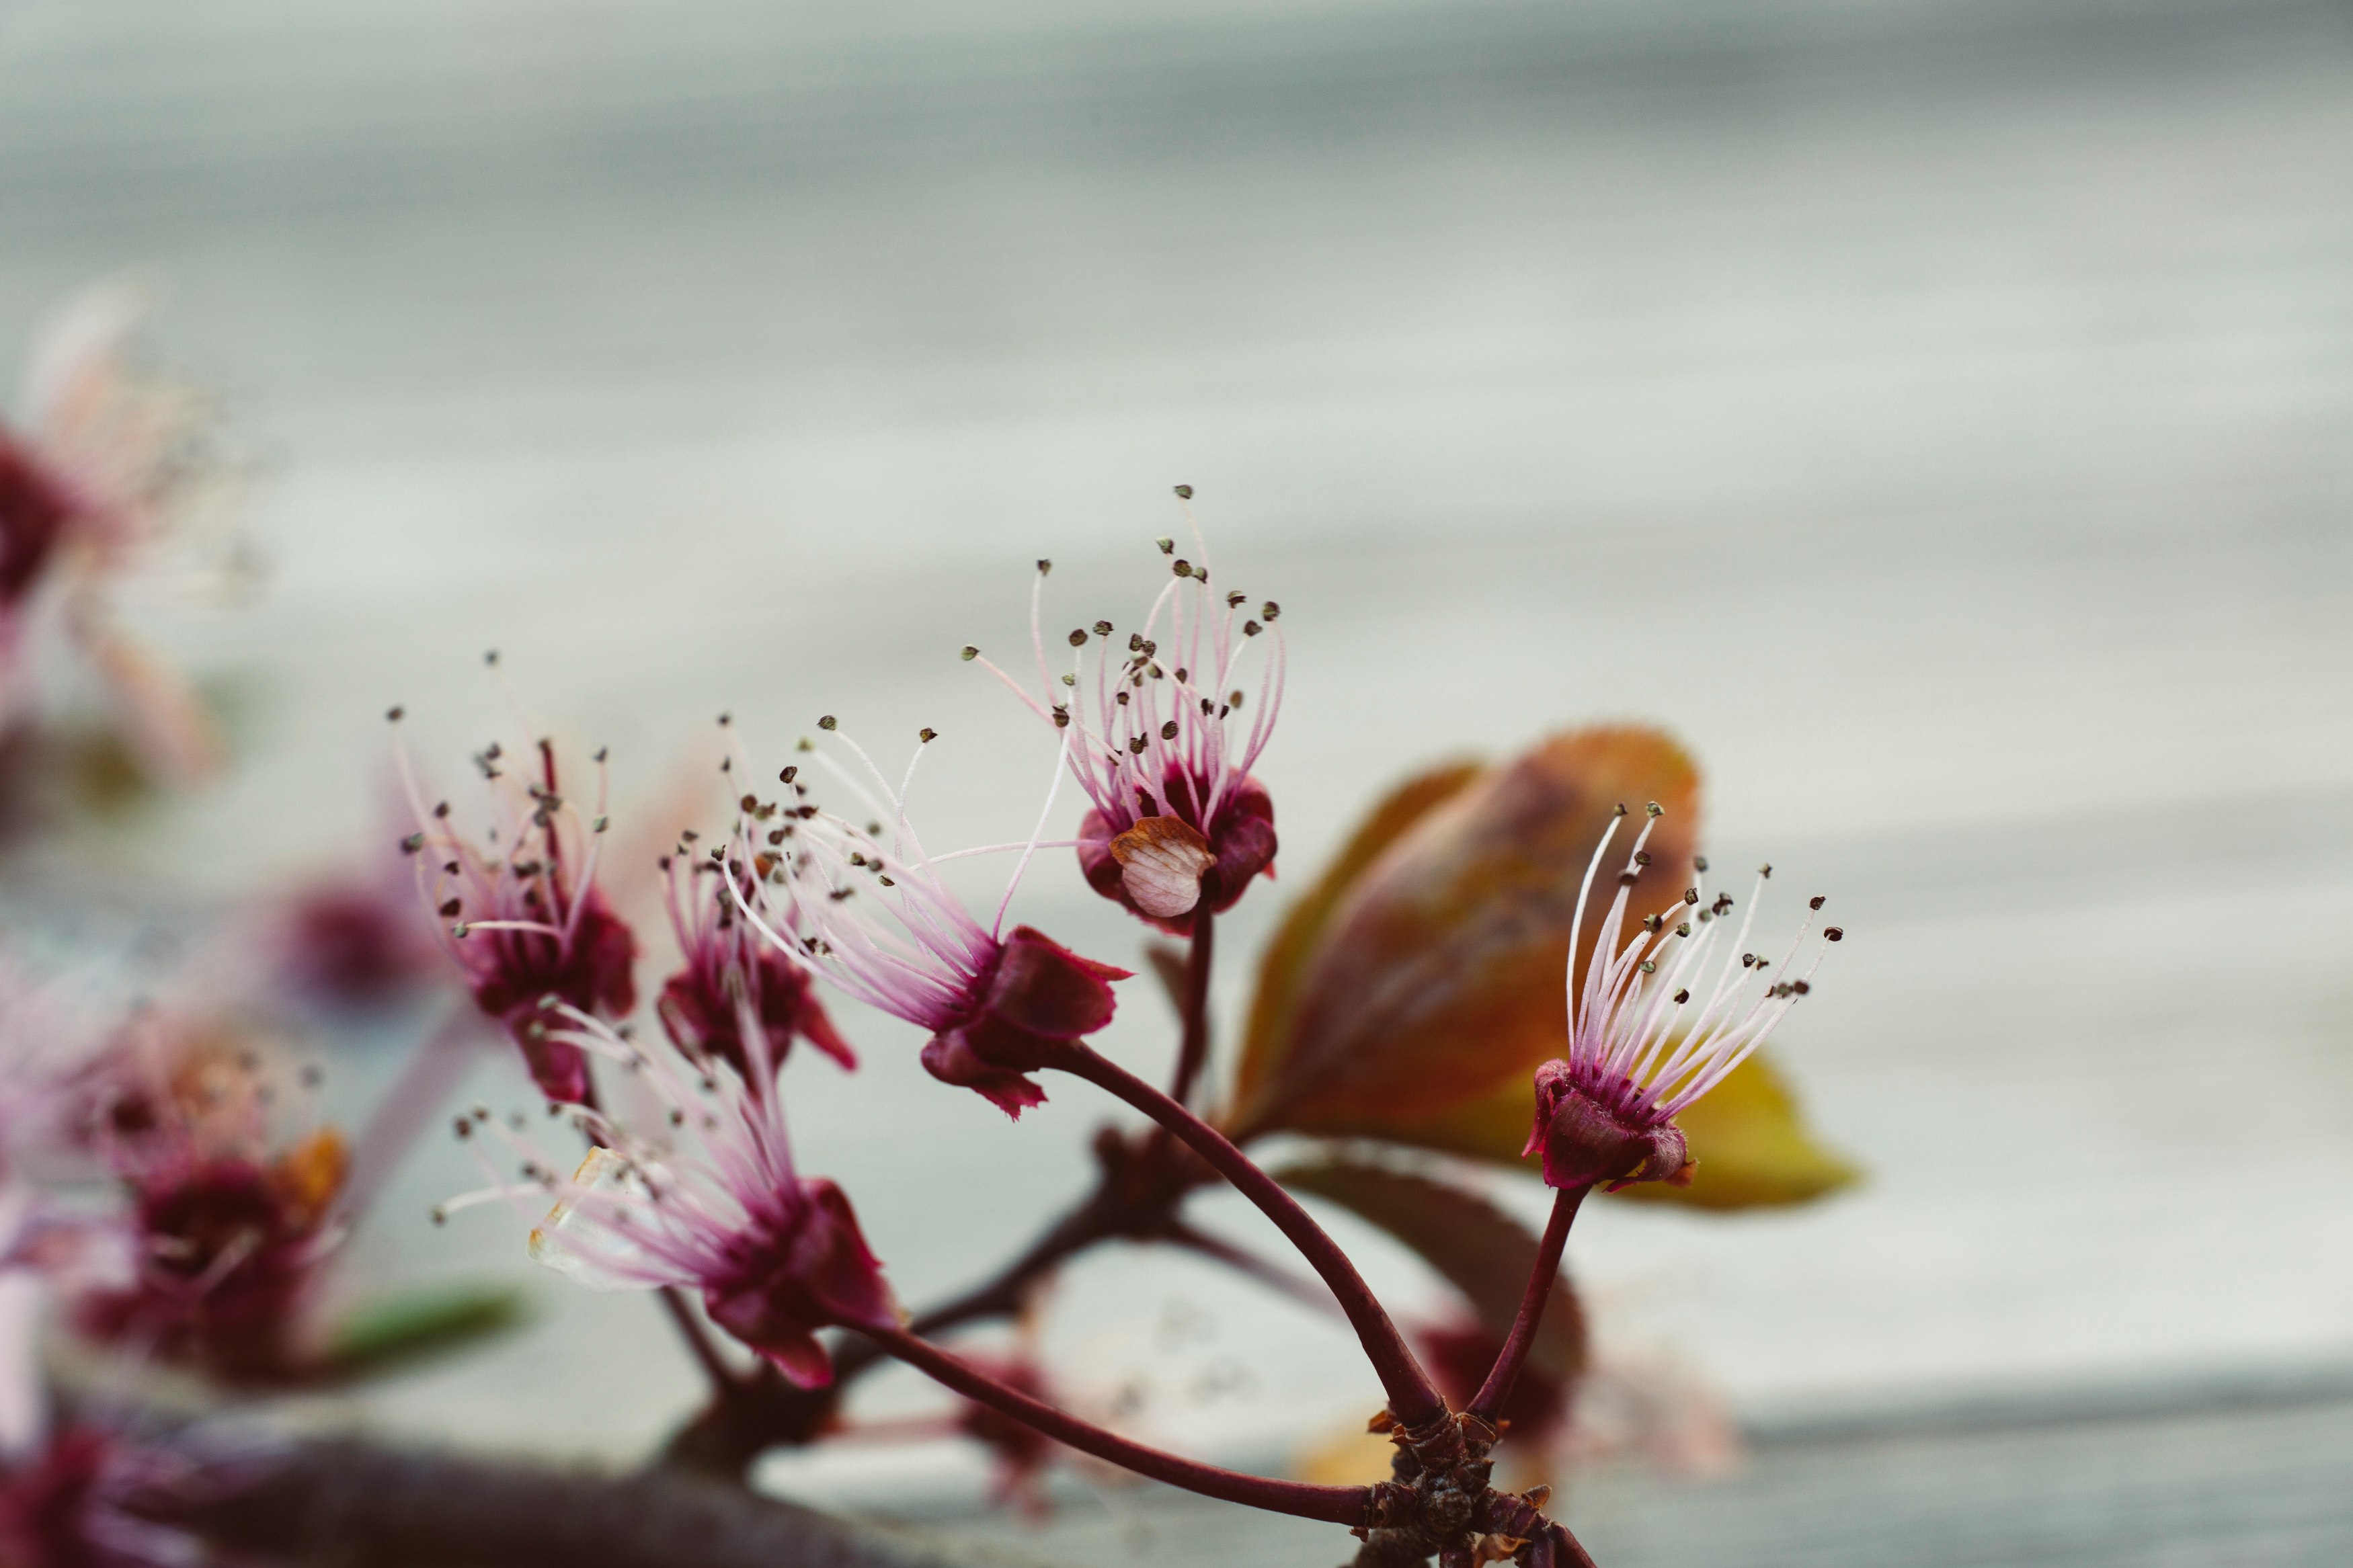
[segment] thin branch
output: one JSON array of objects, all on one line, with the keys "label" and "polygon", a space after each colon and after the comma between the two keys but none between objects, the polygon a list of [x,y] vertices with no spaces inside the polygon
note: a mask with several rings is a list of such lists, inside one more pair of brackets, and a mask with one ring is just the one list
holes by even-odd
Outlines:
[{"label": "thin branch", "polygon": [[1590,1184],[1558,1190],[1517,1312],[1504,1346],[1480,1390],[1468,1405],[1469,1412],[1493,1424],[1510,1394],[1531,1348],[1556,1279],[1569,1229],[1586,1194],[1590,1191]]},{"label": "thin branch", "polygon": [[1179,1220],[1171,1220],[1159,1234],[1166,1242],[1221,1264],[1251,1279],[1318,1312],[1343,1316],[1334,1296],[1316,1280],[1287,1269],[1240,1247]]},{"label": "thin branch", "polygon": [[1214,958],[1215,919],[1205,901],[1195,909],[1185,976],[1181,1046],[1169,1098],[1188,1107],[1209,1053],[1208,998]]},{"label": "thin branch", "polygon": [[192,1471],[131,1500],[134,1512],[188,1531],[235,1554],[232,1559],[334,1563],[341,1568],[979,1568],[979,1561],[914,1531],[852,1522],[670,1470],[617,1475],[332,1439],[295,1443],[215,1458],[194,1453]]},{"label": "thin branch", "polygon": [[1145,1113],[1184,1142],[1269,1216],[1331,1289],[1354,1328],[1387,1394],[1391,1412],[1407,1426],[1419,1426],[1445,1413],[1442,1398],[1383,1308],[1345,1254],[1293,1197],[1222,1134],[1168,1097],[1080,1042],[1071,1042],[1047,1064],[1087,1079]]},{"label": "thin branch", "polygon": [[890,1352],[958,1394],[1006,1414],[1060,1442],[1140,1475],[1212,1498],[1295,1517],[1355,1527],[1365,1523],[1369,1487],[1335,1487],[1254,1476],[1190,1460],[1127,1439],[1005,1385],[943,1349],[899,1329],[860,1329]]}]

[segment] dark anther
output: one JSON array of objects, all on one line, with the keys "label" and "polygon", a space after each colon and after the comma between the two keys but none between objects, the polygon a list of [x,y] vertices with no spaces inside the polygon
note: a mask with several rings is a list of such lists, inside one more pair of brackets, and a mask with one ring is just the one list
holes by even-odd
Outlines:
[{"label": "dark anther", "polygon": [[1175,494],[1179,500],[1188,500],[1193,498],[1194,492],[1193,487],[1188,484],[1179,484],[1175,487]]},{"label": "dark anther", "polygon": [[1278,619],[1281,613],[1281,607],[1277,602],[1269,599],[1262,604],[1261,613],[1262,620],[1271,623]]},{"label": "dark anther", "polygon": [[1050,559],[1041,558],[1036,562],[1037,569],[1041,576],[1050,574],[1052,568],[1052,563]]},{"label": "dark anther", "polygon": [[1621,872],[1619,878],[1619,885],[1626,887],[1633,886],[1638,880],[1637,873],[1630,871]]},{"label": "dark anther", "polygon": [[1818,911],[1823,907],[1826,901],[1826,896],[1817,896],[1810,899],[1808,909]]},{"label": "dark anther", "polygon": [[1082,628],[1074,628],[1068,635],[1069,645],[1075,648],[1083,647],[1087,642],[1088,633]]},{"label": "dark anther", "polygon": [[443,819],[447,817],[449,812],[449,805],[445,801],[437,803],[433,814],[437,819]]},{"label": "dark anther", "polygon": [[835,716],[828,714],[820,717],[818,726],[821,730],[830,731],[838,729],[838,721]]},{"label": "dark anther", "polygon": [[1769,879],[1772,873],[1772,868],[1769,862],[1759,866],[1759,877],[1765,879]]},{"label": "dark anther", "polygon": [[1623,818],[1628,815],[1628,807],[1621,802],[1617,804],[1613,814],[1615,817]]},{"label": "dark anther", "polygon": [[962,648],[960,657],[965,661],[968,662],[974,660],[978,655],[980,650],[976,646],[966,645]]},{"label": "dark anther", "polygon": [[1127,746],[1132,754],[1139,755],[1145,750],[1147,742],[1145,737],[1141,736],[1132,737]]},{"label": "dark anther", "polygon": [[778,776],[781,783],[792,784],[797,776],[797,765],[788,765],[782,769]]},{"label": "dark anther", "polygon": [[421,832],[409,834],[401,841],[404,853],[414,854],[420,850],[424,843],[424,836]]},{"label": "dark anther", "polygon": [[385,716],[388,721],[396,723],[402,720],[405,714],[405,707],[396,705],[387,710]]},{"label": "dark anther", "polygon": [[1827,941],[1834,942],[1841,941],[1843,936],[1842,928],[1833,926],[1826,928],[1823,934]]},{"label": "dark anther", "polygon": [[453,898],[441,904],[438,911],[442,918],[453,919],[462,910],[462,900]]},{"label": "dark anther", "polygon": [[1156,546],[1164,555],[1173,555],[1174,542],[1173,538],[1163,536],[1155,541]]},{"label": "dark anther", "polygon": [[1654,913],[1644,918],[1641,922],[1642,930],[1655,933],[1663,928],[1663,919],[1661,915]]},{"label": "dark anther", "polygon": [[1803,979],[1791,983],[1790,989],[1796,995],[1804,995],[1810,994],[1810,987],[1809,983]]},{"label": "dark anther", "polygon": [[1254,619],[1246,619],[1242,628],[1245,637],[1254,637],[1260,634],[1262,628],[1260,623]]},{"label": "dark anther", "polygon": [[1176,739],[1180,728],[1174,720],[1165,722],[1160,731],[1161,738],[1165,741],[1173,741]]},{"label": "dark anther", "polygon": [[1648,850],[1639,850],[1632,857],[1632,860],[1635,865],[1647,868],[1651,862],[1651,858]]},{"label": "dark anther", "polygon": [[1703,873],[1706,872],[1708,868],[1708,862],[1704,856],[1694,858],[1694,865],[1696,871]]},{"label": "dark anther", "polygon": [[498,664],[500,658],[499,651],[495,648],[485,651],[484,661],[486,665],[494,667]]},{"label": "dark anther", "polygon": [[926,744],[937,737],[937,731],[927,726],[919,730],[919,741]]},{"label": "dark anther", "polygon": [[1658,802],[1652,801],[1647,804],[1646,810],[1648,816],[1654,818],[1663,816],[1663,808]]},{"label": "dark anther", "polygon": [[746,794],[739,798],[739,810],[745,813],[750,813],[755,810],[758,804],[755,796],[750,794]]},{"label": "dark anther", "polygon": [[1676,1005],[1683,1005],[1688,1002],[1691,994],[1688,989],[1680,989],[1675,994],[1673,999]]},{"label": "dark anther", "polygon": [[720,727],[729,727],[732,723],[732,713],[723,711],[717,717],[717,722]]},{"label": "dark anther", "polygon": [[1178,558],[1173,563],[1172,569],[1173,574],[1178,577],[1189,577],[1192,574],[1192,568],[1189,562],[1182,558]]},{"label": "dark anther", "polygon": [[1695,887],[1686,888],[1683,897],[1683,902],[1687,905],[1694,905],[1698,902],[1699,889]]},{"label": "dark anther", "polygon": [[1107,620],[1099,620],[1093,624],[1093,630],[1096,636],[1102,637],[1108,637],[1113,631],[1113,624]]}]

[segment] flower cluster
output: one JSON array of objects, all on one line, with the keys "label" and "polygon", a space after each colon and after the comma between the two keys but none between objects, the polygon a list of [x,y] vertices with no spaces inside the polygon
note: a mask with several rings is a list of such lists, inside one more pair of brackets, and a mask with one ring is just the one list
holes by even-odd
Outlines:
[{"label": "flower cluster", "polygon": [[[1624,864],[1580,987],[1575,962],[1580,931],[1571,931],[1567,1051],[1536,1070],[1536,1116],[1525,1152],[1542,1155],[1545,1182],[1559,1189],[1657,1180],[1688,1181],[1693,1160],[1675,1116],[1709,1092],[1757,1048],[1811,986],[1811,977],[1828,945],[1842,939],[1841,927],[1822,925],[1811,961],[1795,967],[1809,933],[1802,929],[1778,963],[1746,947],[1771,866],[1764,866],[1736,931],[1729,919],[1736,900],[1722,892],[1709,900],[1699,879],[1626,931],[1630,900],[1651,859],[1644,847],[1662,810],[1653,802]],[[1626,808],[1621,805],[1589,863],[1576,909],[1580,928],[1584,908]],[[1809,910],[1819,913],[1826,900],[1814,897]],[[1703,858],[1694,863],[1698,878],[1708,869]]]}]

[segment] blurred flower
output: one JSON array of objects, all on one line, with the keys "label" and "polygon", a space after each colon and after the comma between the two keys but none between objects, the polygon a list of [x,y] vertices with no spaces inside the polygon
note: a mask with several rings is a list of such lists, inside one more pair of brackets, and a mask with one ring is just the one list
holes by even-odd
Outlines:
[{"label": "blurred flower", "polygon": [[92,1423],[65,1426],[27,1451],[0,1460],[0,1563],[11,1568],[182,1568],[208,1560],[195,1538],[132,1515],[124,1505],[131,1495],[153,1489],[176,1475],[182,1468],[159,1451],[146,1448]]},{"label": "blurred flower", "polygon": [[[130,351],[151,302],[146,288],[118,278],[86,288],[53,311],[29,352],[16,426],[0,426],[0,718],[16,717],[26,699],[25,641],[46,600],[58,601],[65,631],[113,691],[132,747],[144,763],[164,776],[185,781],[207,773],[218,761],[219,742],[209,716],[185,681],[121,633],[108,600],[110,589],[132,569],[152,566],[165,541],[201,545],[232,486],[210,450],[211,417],[203,399],[172,378],[137,366]],[[250,570],[241,550],[231,548],[204,575],[241,579]]]},{"label": "blurred flower", "polygon": [[[995,1461],[991,1488],[993,1500],[1033,1521],[1045,1518],[1051,1510],[1044,1488],[1046,1472],[1058,1455],[1068,1452],[1030,1425],[1013,1419],[995,1407],[959,1398],[955,1430],[987,1448]],[[1060,1403],[1042,1365],[1026,1350],[1007,1356],[965,1351],[962,1358],[1001,1384],[1045,1403]]]},{"label": "blurred flower", "polygon": [[[741,1075],[750,1074],[745,1029],[748,1025],[765,1049],[772,1068],[781,1068],[795,1037],[807,1038],[846,1068],[856,1068],[855,1052],[836,1029],[814,994],[811,973],[761,940],[735,907],[739,898],[757,908],[765,902],[764,892],[744,866],[691,859],[682,851],[661,860],[669,915],[684,959],[684,967],[666,982],[655,1006],[668,1036],[692,1060],[724,1060]],[[721,878],[732,878],[737,885],[731,890]]]},{"label": "blurred flower", "polygon": [[299,1368],[303,1311],[319,1268],[342,1237],[331,1217],[347,1170],[346,1147],[332,1128],[319,1128],[281,1147],[269,1132],[277,1087],[256,1052],[229,1037],[146,1018],[108,1060],[90,1137],[128,1194],[133,1273],[128,1280],[83,1290],[76,1302],[76,1322],[93,1338],[145,1348],[233,1379],[273,1379]]},{"label": "blurred flower", "polygon": [[413,889],[405,872],[398,885],[355,876],[322,879],[294,893],[279,917],[276,942],[285,979],[299,990],[321,1001],[343,1006],[364,1007],[385,1004],[440,968],[439,953],[417,928]]},{"label": "blurred flower", "polygon": [[416,860],[418,885],[441,926],[446,949],[465,973],[478,1008],[504,1026],[542,1092],[553,1102],[579,1103],[590,1095],[586,1062],[580,1050],[551,1034],[551,997],[594,1016],[623,1017],[635,1006],[636,936],[613,911],[595,879],[606,819],[604,752],[596,753],[598,813],[588,822],[560,789],[554,743],[543,739],[536,748],[539,778],[518,780],[495,742],[473,758],[492,795],[495,821],[480,848],[451,831],[446,801],[427,810],[403,753],[400,763],[420,828],[402,845]]},{"label": "blurred flower", "polygon": [[1078,855],[1089,885],[1166,931],[1188,933],[1197,907],[1217,913],[1235,903],[1260,872],[1271,874],[1277,846],[1271,796],[1250,773],[1271,735],[1282,695],[1284,660],[1278,630],[1244,731],[1245,691],[1239,683],[1242,650],[1278,619],[1281,606],[1269,599],[1251,616],[1239,591],[1213,597],[1205,544],[1198,561],[1174,559],[1172,580],[1128,640],[1124,659],[1110,655],[1111,621],[1094,622],[1092,637],[1105,646],[1086,692],[1087,627],[1071,630],[1072,669],[1058,676],[1050,666],[1039,621],[1046,561],[1033,590],[1032,631],[1042,698],[1033,697],[995,665],[987,665],[1043,717],[1076,738],[1065,754],[1092,804],[1079,828]]},{"label": "blurred flower", "polygon": [[[1082,958],[1027,925],[1004,932],[1007,910],[1042,832],[1045,813],[1027,844],[991,847],[1022,851],[990,927],[981,925],[939,878],[935,861],[923,851],[904,807],[915,762],[894,791],[857,745],[843,740],[860,765],[857,773],[820,754],[873,820],[867,828],[810,803],[797,767],[784,769],[789,804],[752,802],[740,819],[734,855],[779,896],[792,921],[780,929],[738,898],[738,908],[776,951],[876,1008],[932,1031],[921,1059],[935,1079],[978,1092],[1013,1117],[1045,1100],[1044,1092],[1027,1074],[1043,1067],[1056,1046],[1091,1034],[1109,1024],[1116,1005],[1111,984],[1130,973]],[[915,755],[918,763],[933,735],[927,730]]]},{"label": "blurred flower", "polygon": [[[1800,974],[1792,970],[1807,935],[1802,930],[1778,964],[1746,948],[1770,866],[1763,867],[1736,935],[1718,944],[1736,902],[1727,893],[1704,902],[1704,860],[1695,862],[1692,881],[1620,941],[1634,889],[1651,863],[1647,845],[1665,809],[1654,801],[1630,852],[1581,981],[1573,963],[1568,973],[1568,1049],[1535,1073],[1535,1115],[1525,1154],[1542,1154],[1544,1180],[1556,1188],[1653,1181],[1687,1182],[1693,1162],[1675,1115],[1710,1091],[1756,1048],[1810,986],[1810,977],[1841,928],[1822,927],[1822,943]],[[1619,825],[1614,818],[1586,871],[1577,920]],[[1809,908],[1819,912],[1826,900],[1815,896]]]},{"label": "blurred flower", "polygon": [[[522,1156],[524,1182],[468,1195],[443,1205],[440,1215],[491,1199],[556,1198],[530,1237],[533,1258],[591,1288],[611,1290],[681,1287],[699,1293],[714,1322],[769,1360],[793,1383],[806,1388],[828,1384],[832,1367],[814,1331],[827,1326],[897,1325],[899,1310],[844,1194],[829,1180],[800,1177],[794,1166],[773,1063],[765,1052],[752,1053],[745,1075],[718,1061],[690,1076],[666,1057],[639,1050],[612,1028],[575,1007],[556,1006],[568,1042],[634,1068],[668,1106],[670,1126],[691,1129],[700,1152],[675,1152],[590,1109],[578,1109],[577,1123],[597,1143],[569,1180],[556,1180],[545,1155],[483,1110],[459,1121],[459,1130],[480,1154],[483,1131]],[[484,1153],[483,1166],[497,1181],[498,1171]]]}]

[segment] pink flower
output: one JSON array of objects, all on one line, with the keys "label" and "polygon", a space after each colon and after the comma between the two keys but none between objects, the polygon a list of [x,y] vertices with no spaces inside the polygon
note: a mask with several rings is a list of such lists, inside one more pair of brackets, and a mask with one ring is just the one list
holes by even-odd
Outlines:
[{"label": "pink flower", "polygon": [[554,1180],[550,1163],[514,1131],[480,1110],[459,1122],[463,1136],[485,1131],[523,1156],[524,1184],[476,1194],[447,1205],[437,1217],[487,1199],[553,1194],[556,1202],[531,1234],[533,1258],[589,1287],[602,1289],[687,1289],[701,1296],[712,1320],[805,1388],[829,1383],[831,1366],[815,1333],[825,1326],[897,1326],[900,1312],[845,1195],[831,1181],[800,1176],[794,1166],[773,1063],[765,1052],[752,1053],[744,1074],[725,1061],[702,1064],[691,1079],[669,1058],[639,1050],[609,1026],[566,1004],[554,1006],[566,1043],[633,1067],[668,1105],[670,1124],[691,1132],[700,1149],[672,1150],[592,1110],[578,1111],[578,1123],[599,1143],[569,1180]]},{"label": "pink flower", "polygon": [[185,1568],[210,1560],[199,1542],[184,1532],[138,1518],[126,1506],[131,1497],[174,1479],[182,1467],[160,1453],[133,1445],[116,1433],[88,1423],[75,1423],[52,1433],[30,1452],[0,1462],[0,1563],[14,1568]]},{"label": "pink flower", "polygon": [[[795,1037],[806,1038],[846,1068],[856,1068],[855,1052],[835,1028],[814,993],[811,973],[764,942],[736,910],[735,899],[746,898],[757,907],[765,900],[745,868],[690,859],[684,853],[664,859],[667,909],[684,958],[684,967],[666,982],[655,1006],[669,1037],[692,1060],[718,1059],[748,1075],[747,1028],[762,1041],[772,1067],[781,1068]],[[721,879],[731,875],[738,884],[732,891]]]},{"label": "pink flower", "polygon": [[214,522],[235,489],[209,449],[211,413],[188,387],[134,364],[130,350],[150,305],[147,289],[119,278],[87,288],[61,304],[37,333],[26,367],[17,426],[0,426],[0,706],[23,700],[25,641],[37,612],[53,586],[63,602],[63,626],[113,692],[130,741],[145,761],[171,778],[198,777],[217,763],[219,743],[209,717],[185,681],[125,637],[111,616],[105,590],[128,572],[158,564],[159,546],[174,538],[219,558],[194,563],[204,575],[234,582],[249,575],[249,561]]},{"label": "pink flower", "polygon": [[[1014,1118],[1046,1097],[1029,1074],[1047,1065],[1059,1047],[1108,1025],[1117,1004],[1110,984],[1130,973],[1081,957],[1028,925],[1004,931],[1012,896],[1042,833],[1046,812],[1027,844],[991,847],[1022,851],[991,926],[982,926],[939,878],[936,861],[923,850],[904,809],[915,763],[894,792],[860,749],[845,742],[861,765],[857,773],[835,764],[844,787],[873,814],[868,827],[811,804],[796,766],[781,775],[793,792],[784,804],[754,802],[740,821],[734,857],[768,885],[793,919],[788,936],[738,899],[744,914],[777,951],[861,1001],[932,1032],[921,1059],[933,1077],[978,1092]],[[915,755],[919,760],[933,736],[927,730]]]},{"label": "pink flower", "polygon": [[[1692,1162],[1675,1116],[1712,1089],[1758,1046],[1810,987],[1827,944],[1841,940],[1842,930],[1830,925],[1805,972],[1788,979],[1807,934],[1802,930],[1778,964],[1745,949],[1770,866],[1764,867],[1736,933],[1721,942],[1735,900],[1721,893],[1710,902],[1696,884],[1641,922],[1621,946],[1620,938],[1633,891],[1649,859],[1644,846],[1662,809],[1653,803],[1620,878],[1580,992],[1576,985],[1577,929],[1570,935],[1567,1054],[1537,1068],[1535,1121],[1525,1153],[1543,1155],[1545,1182],[1557,1188],[1654,1180],[1688,1181]],[[1574,919],[1577,925],[1618,823],[1613,819],[1588,868]],[[1816,896],[1809,909],[1819,912],[1825,900]]]},{"label": "pink flower", "polygon": [[537,777],[519,780],[496,742],[473,759],[492,791],[497,820],[481,848],[450,830],[446,801],[427,811],[403,755],[400,763],[421,829],[402,843],[416,861],[418,886],[442,925],[445,948],[464,972],[479,1009],[505,1026],[543,1095],[552,1102],[576,1103],[588,1097],[586,1058],[551,1034],[550,997],[600,1017],[623,1017],[634,1008],[636,940],[596,884],[596,861],[606,824],[604,752],[597,752],[597,812],[589,822],[560,790],[554,744],[543,739],[536,747]]},{"label": "pink flower", "polygon": [[75,1318],[82,1331],[107,1342],[133,1343],[236,1379],[288,1375],[301,1359],[301,1320],[319,1268],[342,1237],[332,1215],[349,1165],[345,1147],[333,1129],[320,1128],[281,1148],[274,1146],[268,1125],[275,1091],[254,1056],[216,1034],[147,1029],[129,1037],[108,1074],[112,1092],[97,1106],[92,1139],[126,1194],[132,1271],[128,1279],[77,1292]]},{"label": "pink flower", "polygon": [[[1271,796],[1250,773],[1271,734],[1282,695],[1284,661],[1277,603],[1265,601],[1252,616],[1240,592],[1213,594],[1205,545],[1199,561],[1174,559],[1172,577],[1118,659],[1108,652],[1113,623],[1095,621],[1091,639],[1104,646],[1090,679],[1084,667],[1090,628],[1071,630],[1072,669],[1059,676],[1050,667],[1039,621],[1043,581],[1051,563],[1041,562],[1032,605],[1032,632],[1043,699],[1034,698],[993,664],[987,665],[1044,718],[1075,735],[1070,766],[1092,805],[1079,827],[1079,860],[1091,886],[1161,929],[1179,935],[1190,931],[1197,908],[1219,912],[1240,899],[1254,877],[1271,872],[1277,847]],[[1268,630],[1275,632],[1255,702],[1246,703],[1239,672],[1244,649]],[[1173,555],[1174,542],[1163,539],[1161,551]]]}]

